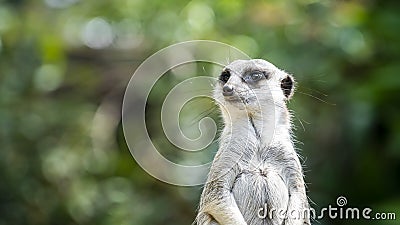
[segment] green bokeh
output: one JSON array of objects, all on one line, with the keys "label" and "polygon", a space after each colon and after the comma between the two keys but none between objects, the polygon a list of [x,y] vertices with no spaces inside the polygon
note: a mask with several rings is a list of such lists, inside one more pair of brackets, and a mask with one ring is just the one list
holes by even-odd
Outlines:
[{"label": "green bokeh", "polygon": [[[123,137],[120,114],[123,93],[132,73],[142,61],[161,48],[182,41],[197,39],[215,40],[233,45],[255,58],[264,58],[293,74],[298,82],[297,92],[288,105],[292,111],[299,151],[304,157],[308,194],[316,209],[335,204],[338,196],[347,196],[349,207],[370,207],[376,212],[394,212],[400,217],[400,65],[400,1],[357,0],[346,1],[312,0],[253,1],[237,0],[207,1],[81,0],[1,0],[0,6],[0,224],[189,224],[194,220],[201,187],[186,188],[169,185],[156,180],[139,167],[130,155]],[[156,118],[161,106],[157,103],[174,81],[163,79],[157,84],[162,91],[152,91],[153,104],[149,115]],[[319,224],[398,224],[398,220],[365,221],[322,219]],[[155,136],[162,135],[158,119],[148,119],[148,125]]]}]

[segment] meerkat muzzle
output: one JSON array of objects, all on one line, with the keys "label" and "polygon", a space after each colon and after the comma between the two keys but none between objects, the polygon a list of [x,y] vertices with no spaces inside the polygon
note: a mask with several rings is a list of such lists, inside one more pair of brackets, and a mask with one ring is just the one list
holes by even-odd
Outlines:
[{"label": "meerkat muzzle", "polygon": [[232,96],[233,94],[233,90],[234,90],[233,86],[229,85],[224,85],[222,90],[222,94],[225,96]]}]

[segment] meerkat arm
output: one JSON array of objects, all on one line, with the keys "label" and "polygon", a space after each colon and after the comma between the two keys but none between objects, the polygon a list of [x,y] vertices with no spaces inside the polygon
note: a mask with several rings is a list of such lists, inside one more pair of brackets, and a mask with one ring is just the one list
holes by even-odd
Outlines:
[{"label": "meerkat arm", "polygon": [[[205,205],[203,209],[198,216],[203,217],[198,219],[198,225],[209,224],[232,225],[247,225],[231,193],[226,193],[221,196],[217,198]],[[219,223],[215,223],[216,220]]]},{"label": "meerkat arm", "polygon": [[289,202],[287,213],[287,217],[284,223],[286,225],[305,225],[305,224],[309,225],[310,223],[310,219],[305,214],[305,210],[309,207],[305,204],[303,203],[307,201],[305,194],[306,193],[300,192],[292,192],[290,197]]},{"label": "meerkat arm", "polygon": [[289,199],[287,211],[287,217],[284,224],[287,225],[299,225],[310,224],[310,219],[308,214],[307,216],[307,210],[309,210],[309,206],[307,200],[305,187],[301,165],[297,158],[293,158],[297,160],[293,160],[291,165],[285,174],[286,174],[290,198]]},{"label": "meerkat arm", "polygon": [[[216,221],[221,225],[245,225],[247,224],[244,219],[231,192],[235,178],[239,172],[238,168],[236,167],[230,169],[225,172],[221,173],[222,169],[219,168],[228,168],[225,165],[222,167],[217,163],[213,165],[210,171],[209,181],[206,184],[204,189],[200,206],[199,217],[197,220],[199,225],[202,224],[213,224],[212,221]],[[223,162],[228,162],[224,160]]]}]

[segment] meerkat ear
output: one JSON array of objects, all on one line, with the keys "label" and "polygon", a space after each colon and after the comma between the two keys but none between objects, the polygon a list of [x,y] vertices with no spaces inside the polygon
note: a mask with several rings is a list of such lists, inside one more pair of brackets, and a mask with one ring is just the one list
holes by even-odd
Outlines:
[{"label": "meerkat ear", "polygon": [[292,76],[288,74],[286,74],[286,76],[281,82],[281,88],[286,99],[290,99],[292,96],[294,92],[294,80]]}]

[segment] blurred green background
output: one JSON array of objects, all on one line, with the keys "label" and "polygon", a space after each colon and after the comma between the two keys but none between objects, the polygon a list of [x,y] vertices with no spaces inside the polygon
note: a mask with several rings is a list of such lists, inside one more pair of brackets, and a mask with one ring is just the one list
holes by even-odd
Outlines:
[{"label": "blurred green background", "polygon": [[[137,165],[126,146],[121,127],[120,115],[123,93],[131,75],[140,63],[157,50],[177,42],[196,39],[216,40],[235,46],[254,58],[264,58],[293,74],[298,82],[298,91],[289,105],[293,112],[296,138],[300,141],[297,145],[304,160],[309,196],[316,209],[336,204],[337,196],[345,196],[350,207],[371,207],[374,212],[394,212],[400,217],[400,31],[400,1],[360,0],[352,1],[306,0],[247,1],[243,0],[201,1],[85,0],[0,0],[0,224],[190,224],[194,219],[201,187],[179,187],[166,184],[154,179]],[[381,220],[362,221],[324,218],[318,224],[398,224],[399,218],[395,221]]]}]

